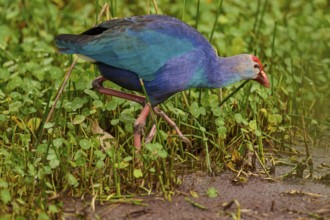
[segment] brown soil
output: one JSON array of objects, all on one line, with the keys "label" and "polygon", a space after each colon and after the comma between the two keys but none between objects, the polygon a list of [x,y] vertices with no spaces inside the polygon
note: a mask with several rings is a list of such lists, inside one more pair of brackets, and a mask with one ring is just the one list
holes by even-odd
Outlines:
[{"label": "brown soil", "polygon": [[[232,172],[225,172],[213,177],[201,172],[184,176],[182,185],[178,188],[177,195],[173,197],[171,202],[165,200],[160,196],[150,196],[141,198],[144,205],[136,205],[120,203],[114,204],[97,204],[93,213],[90,200],[67,200],[64,202],[65,210],[65,219],[136,219],[140,220],[155,219],[164,219],[168,220],[173,219],[233,219],[248,219],[330,219],[330,188],[329,179],[323,182],[319,179],[315,179],[298,178],[294,176],[285,180],[270,181],[260,176],[250,175],[247,182],[243,184],[234,184],[232,180],[234,179],[236,174]],[[313,149],[314,177],[318,177],[327,175],[330,176],[330,150],[326,148],[320,149]],[[206,193],[211,186],[218,190],[218,195],[214,198],[209,198]],[[282,166],[276,168],[276,176],[282,175],[292,168]],[[198,198],[191,196],[198,195]]]}]

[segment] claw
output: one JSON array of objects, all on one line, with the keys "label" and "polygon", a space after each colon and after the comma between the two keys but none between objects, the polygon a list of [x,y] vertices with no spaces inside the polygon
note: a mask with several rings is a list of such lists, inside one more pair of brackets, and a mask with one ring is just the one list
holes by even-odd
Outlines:
[{"label": "claw", "polygon": [[183,141],[189,145],[191,148],[192,146],[192,144],[189,139],[184,136],[174,121],[169,118],[165,113],[166,112],[164,112],[157,107],[154,107],[153,109],[156,115],[157,115],[161,117],[171,126],[175,129],[178,135],[181,139]]},{"label": "claw", "polygon": [[157,131],[156,125],[154,123],[148,135],[145,140],[145,142],[146,144],[151,142],[155,135]]},{"label": "claw", "polygon": [[99,89],[104,88],[103,85],[103,83],[106,79],[102,76],[101,76],[97,77],[97,78],[93,80],[92,84],[93,88],[99,91]]}]

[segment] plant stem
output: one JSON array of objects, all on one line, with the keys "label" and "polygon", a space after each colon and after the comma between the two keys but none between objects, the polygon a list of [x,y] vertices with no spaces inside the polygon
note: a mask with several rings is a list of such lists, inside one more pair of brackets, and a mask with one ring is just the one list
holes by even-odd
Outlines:
[{"label": "plant stem", "polygon": [[156,1],[157,0],[153,0],[153,4],[157,15],[158,13],[159,15],[158,7]]},{"label": "plant stem", "polygon": [[241,86],[239,86],[232,92],[227,96],[220,102],[219,107],[220,107],[230,98],[243,87],[250,81],[248,80],[244,81],[244,82],[239,85]]},{"label": "plant stem", "polygon": [[209,36],[209,41],[211,42],[213,38],[214,33],[217,25],[218,19],[219,16],[222,8],[223,0],[220,0],[219,3],[218,9],[217,11],[215,20],[213,26],[210,37]]},{"label": "plant stem", "polygon": [[[276,33],[277,23],[275,19],[274,26],[273,35],[272,44],[271,57],[272,63],[271,61],[270,72],[272,73],[273,71],[273,66],[274,62],[273,62],[275,47],[274,48],[275,42]],[[271,75],[271,82],[274,82],[274,74],[272,74]],[[274,92],[274,88],[276,87],[272,86],[272,95]]]}]

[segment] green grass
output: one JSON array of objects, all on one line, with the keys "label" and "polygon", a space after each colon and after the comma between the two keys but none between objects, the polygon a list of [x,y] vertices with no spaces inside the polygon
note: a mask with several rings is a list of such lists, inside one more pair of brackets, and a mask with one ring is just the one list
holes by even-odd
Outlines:
[{"label": "green grass", "polygon": [[[272,1],[262,0],[246,2],[236,0],[226,1],[170,1],[161,0],[153,1],[110,1],[45,1],[41,0],[25,1],[1,1],[0,28],[0,212],[4,219],[23,217],[55,218],[61,215],[61,197],[91,195],[103,199],[110,195],[117,199],[132,197],[138,194],[161,193],[169,200],[173,195],[175,187],[180,183],[178,175],[199,170],[216,173],[226,169],[239,170],[245,153],[256,146],[261,161],[267,159],[269,147],[276,151],[290,150],[293,141],[304,140],[308,146],[314,146],[313,141],[325,135],[329,124],[330,33],[329,3],[323,0],[305,1]],[[157,3],[159,13],[177,17],[194,26],[210,41],[221,56],[228,56],[240,53],[254,53],[269,65],[266,70],[271,80],[272,88],[267,90],[254,83],[250,82],[220,107],[221,101],[237,88],[238,84],[219,90],[190,90],[173,96],[161,106],[193,143],[193,148],[188,148],[162,119],[157,120],[158,131],[153,143],[144,146],[140,154],[134,153],[133,140],[133,123],[142,107],[137,104],[115,98],[106,97],[91,90],[91,81],[100,74],[93,65],[81,61],[75,66],[50,122],[44,123],[67,68],[74,59],[58,54],[54,47],[53,38],[60,33],[79,33],[92,26],[105,2],[111,5],[106,14],[110,17],[124,17],[157,12],[153,3]],[[112,141],[104,141],[92,126],[95,121],[99,122],[101,128],[114,137]],[[145,129],[147,134],[154,121],[149,119]],[[105,82],[108,87],[121,89],[110,82]]]}]

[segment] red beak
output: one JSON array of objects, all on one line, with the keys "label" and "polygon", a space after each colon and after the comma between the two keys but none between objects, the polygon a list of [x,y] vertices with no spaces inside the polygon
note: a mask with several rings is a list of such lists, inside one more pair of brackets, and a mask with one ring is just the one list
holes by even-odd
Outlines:
[{"label": "red beak", "polygon": [[263,70],[257,75],[257,76],[254,80],[258,82],[265,87],[268,88],[270,87],[270,83],[266,74]]}]

